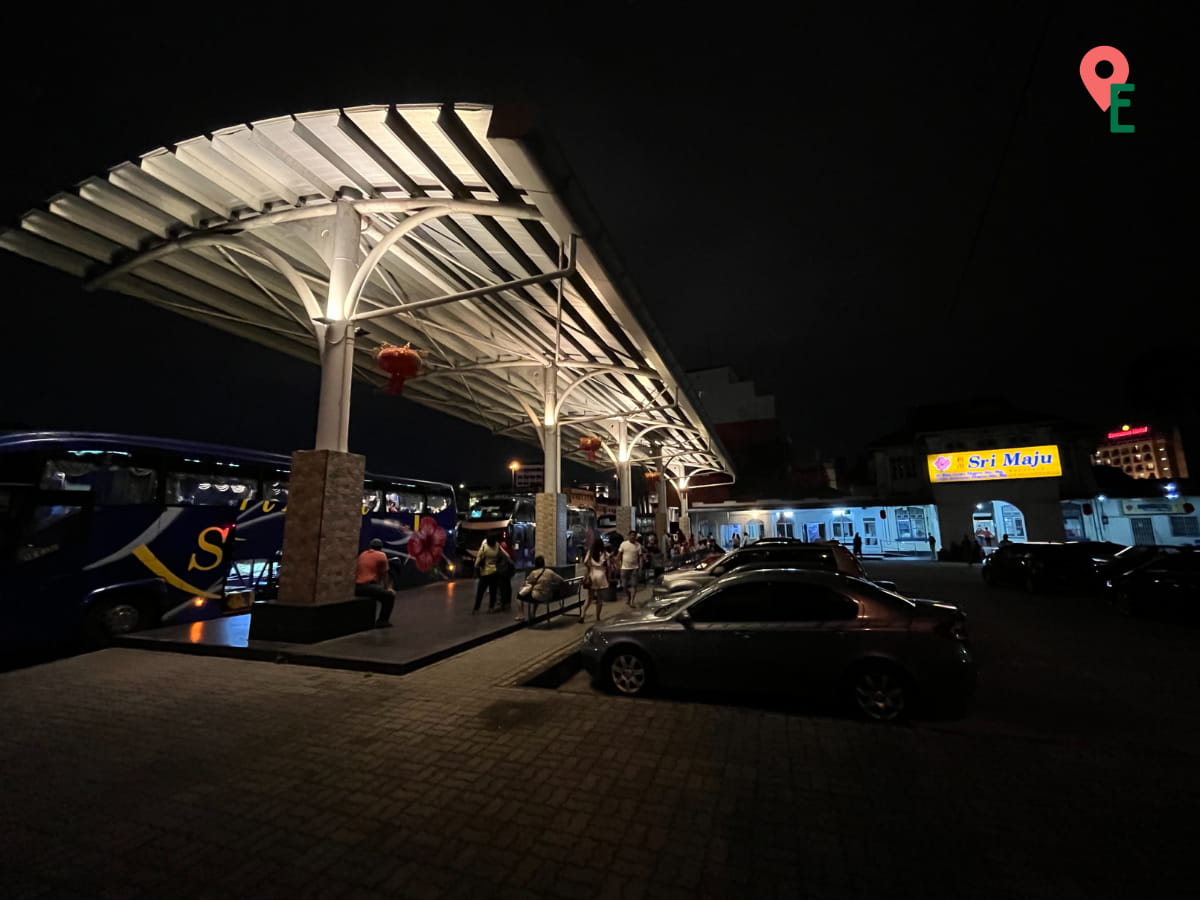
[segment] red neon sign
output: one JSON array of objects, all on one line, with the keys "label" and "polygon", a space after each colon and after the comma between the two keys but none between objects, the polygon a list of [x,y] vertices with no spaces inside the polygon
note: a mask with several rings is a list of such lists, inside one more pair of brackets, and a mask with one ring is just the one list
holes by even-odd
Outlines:
[{"label": "red neon sign", "polygon": [[1141,435],[1146,433],[1150,430],[1148,426],[1139,426],[1106,434],[1108,439],[1118,439],[1131,436]]}]

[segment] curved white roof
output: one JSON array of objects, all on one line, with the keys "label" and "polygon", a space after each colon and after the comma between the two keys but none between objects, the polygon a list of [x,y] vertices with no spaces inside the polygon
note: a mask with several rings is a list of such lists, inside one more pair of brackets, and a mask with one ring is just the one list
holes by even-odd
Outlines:
[{"label": "curved white roof", "polygon": [[[89,288],[122,292],[312,362],[319,362],[312,328],[328,286],[327,238],[336,199],[357,191],[364,257],[388,232],[419,211],[450,203],[457,210],[423,222],[388,250],[363,288],[358,314],[400,306],[398,311],[362,320],[355,361],[356,375],[377,385],[387,381],[373,361],[379,343],[410,343],[424,354],[425,370],[403,389],[408,398],[499,432],[536,442],[544,395],[542,376],[558,353],[562,448],[583,462],[577,439],[603,433],[604,424],[623,417],[633,433],[652,433],[677,473],[732,472],[723,449],[605,240],[603,231],[567,170],[541,138],[524,109],[445,104],[377,106],[317,111],[237,125],[145,153],[53,197],[0,234],[0,247],[81,277]],[[561,270],[574,235],[577,265],[568,278],[481,292],[469,299],[405,310],[411,304]],[[561,334],[555,339],[560,282],[563,290]]]}]

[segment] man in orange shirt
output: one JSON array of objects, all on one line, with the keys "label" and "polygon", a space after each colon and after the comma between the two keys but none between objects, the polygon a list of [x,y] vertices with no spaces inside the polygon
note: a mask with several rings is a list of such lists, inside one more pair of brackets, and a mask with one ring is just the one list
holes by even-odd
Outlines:
[{"label": "man in orange shirt", "polygon": [[380,602],[380,613],[375,627],[391,627],[390,616],[394,608],[395,598],[394,592],[388,588],[389,574],[389,563],[387,555],[382,551],[383,543],[381,539],[375,538],[370,541],[369,547],[357,557],[355,596],[374,598]]}]

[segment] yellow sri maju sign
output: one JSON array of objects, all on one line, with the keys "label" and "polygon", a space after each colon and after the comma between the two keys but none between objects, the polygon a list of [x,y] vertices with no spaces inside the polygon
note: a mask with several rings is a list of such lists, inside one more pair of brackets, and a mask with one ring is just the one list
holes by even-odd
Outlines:
[{"label": "yellow sri maju sign", "polygon": [[935,483],[965,481],[1049,477],[1062,476],[1059,448],[1055,445],[1040,446],[979,451],[956,452],[928,455],[927,460],[930,481]]}]

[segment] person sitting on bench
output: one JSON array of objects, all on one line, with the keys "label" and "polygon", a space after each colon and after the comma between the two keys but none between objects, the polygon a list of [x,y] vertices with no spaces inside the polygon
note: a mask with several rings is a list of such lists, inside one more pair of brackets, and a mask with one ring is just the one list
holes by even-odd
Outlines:
[{"label": "person sitting on bench", "polygon": [[375,627],[389,627],[395,600],[394,592],[388,587],[390,573],[388,557],[383,551],[383,541],[376,537],[370,541],[369,547],[360,554],[357,561],[355,597],[372,597],[380,602],[380,611]]}]

